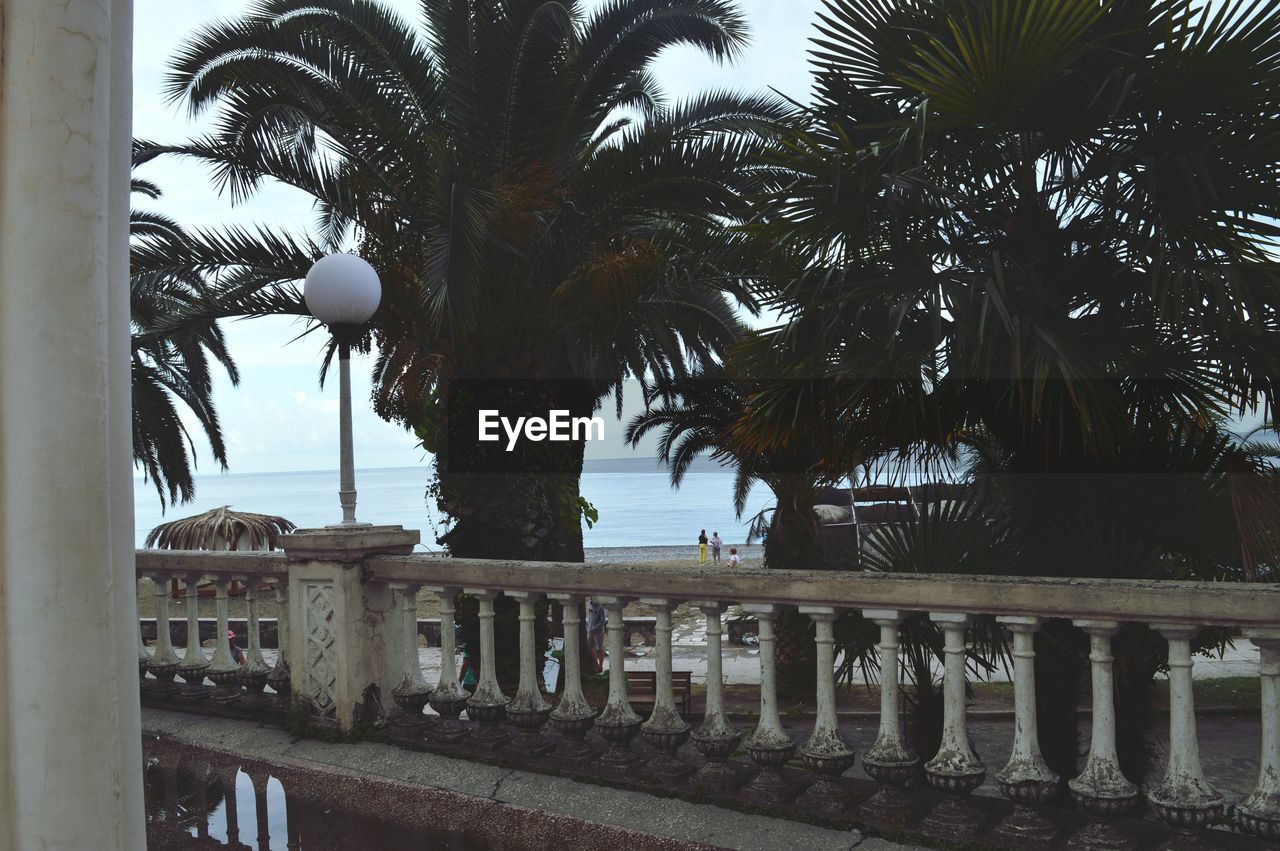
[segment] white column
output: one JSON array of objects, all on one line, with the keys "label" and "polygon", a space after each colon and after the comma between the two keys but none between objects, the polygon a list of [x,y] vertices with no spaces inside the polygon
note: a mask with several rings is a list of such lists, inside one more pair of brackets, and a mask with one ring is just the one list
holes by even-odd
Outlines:
[{"label": "white column", "polygon": [[693,742],[706,761],[694,776],[694,783],[713,790],[731,787],[740,782],[739,774],[726,762],[738,746],[745,732],[730,725],[725,712],[723,690],[722,647],[722,628],[721,617],[726,607],[722,601],[699,600],[689,602],[705,614],[707,666],[706,685],[706,702],[702,724],[692,732]]},{"label": "white column", "polygon": [[930,620],[940,624],[944,635],[944,710],[942,741],[937,755],[926,764],[925,769],[931,785],[943,791],[965,794],[980,785],[985,775],[985,768],[972,748],[966,727],[965,692],[965,631],[969,621],[968,614],[935,612],[930,614]]},{"label": "white column", "polygon": [[1013,636],[1013,647],[1015,699],[1015,728],[1013,748],[1009,761],[996,777],[1001,792],[1015,804],[1015,811],[1000,827],[1001,834],[1011,840],[1010,844],[1025,847],[1044,847],[1050,843],[1057,831],[1056,825],[1034,807],[1047,803],[1057,792],[1059,778],[1045,763],[1039,746],[1035,687],[1034,650],[1034,636],[1041,623],[1040,618],[1027,616],[999,616],[996,620],[1009,628]]},{"label": "white column", "polygon": [[474,731],[475,737],[494,747],[509,738],[499,727],[499,723],[505,715],[505,708],[509,700],[500,688],[496,675],[494,620],[495,616],[494,601],[498,593],[491,589],[465,589],[465,593],[477,597],[480,634],[480,660],[481,670],[476,689],[467,702],[468,715],[480,723]]},{"label": "white column", "polygon": [[553,721],[574,721],[583,717],[594,718],[596,712],[589,704],[582,690],[581,673],[581,645],[579,631],[581,620],[579,608],[583,600],[582,595],[557,593],[548,595],[551,599],[559,601],[562,606],[562,620],[564,635],[563,651],[565,671],[564,692],[560,701],[550,716]]},{"label": "white column", "polygon": [[607,645],[609,657],[609,689],[607,703],[595,722],[596,727],[611,746],[601,758],[601,762],[616,768],[624,768],[634,763],[636,757],[628,751],[630,742],[640,730],[641,719],[633,710],[628,699],[625,672],[625,649],[623,611],[629,599],[616,596],[592,595],[605,608],[607,615]]},{"label": "white column", "polygon": [[1198,740],[1195,720],[1190,642],[1200,630],[1199,626],[1190,624],[1161,624],[1152,626],[1168,641],[1170,734],[1169,751],[1165,774],[1160,785],[1148,791],[1148,797],[1161,817],[1174,826],[1186,830],[1206,825],[1220,816],[1224,806],[1224,797],[1210,786],[1202,771],[1198,749]]},{"label": "white column", "polygon": [[1097,815],[1106,816],[1120,814],[1130,809],[1137,798],[1138,789],[1123,776],[1119,766],[1115,743],[1115,720],[1113,686],[1113,658],[1111,654],[1111,638],[1119,629],[1118,621],[1100,620],[1077,620],[1073,623],[1089,634],[1091,646],[1092,714],[1091,743],[1085,766],[1080,775],[1067,782],[1074,799],[1085,809]]},{"label": "white column", "polygon": [[173,671],[180,661],[173,650],[169,608],[169,590],[168,575],[156,574],[149,577],[153,583],[153,594],[156,614],[157,634],[155,649],[148,667],[159,682],[159,687],[163,689],[172,683]]},{"label": "white column", "polygon": [[[899,648],[898,628],[904,618],[900,612],[893,610],[865,610],[862,615],[880,628],[881,693],[879,726],[876,741],[863,760],[864,768],[873,779],[892,785],[903,785],[911,779],[910,775],[919,763],[919,757],[904,742],[900,725]],[[895,776],[905,772],[907,776]]]},{"label": "white column", "polygon": [[1260,648],[1260,675],[1262,740],[1259,776],[1256,788],[1237,810],[1238,824],[1242,831],[1252,836],[1274,838],[1280,835],[1280,630],[1260,630],[1246,630],[1245,634]]},{"label": "white column", "polygon": [[456,662],[456,641],[454,627],[454,598],[458,592],[458,588],[435,586],[428,589],[438,596],[441,615],[441,668],[438,682],[432,692],[431,700],[465,700],[468,695],[459,683]]},{"label": "white column", "polygon": [[750,603],[742,606],[743,611],[756,615],[758,626],[760,675],[760,702],[758,723],[744,745],[749,756],[762,770],[744,791],[746,797],[756,803],[772,803],[785,798],[788,792],[781,770],[785,763],[795,754],[796,744],[783,729],[778,711],[776,690],[775,619],[781,607],[773,604]]},{"label": "white column", "polygon": [[[132,7],[128,0],[81,3],[4,0],[0,79],[0,364],[0,669],[0,789],[0,846],[138,848],[145,845],[139,724],[129,404],[127,239]],[[67,643],[63,631],[68,623],[77,624],[77,640]]]},{"label": "white column", "polygon": [[343,517],[341,525],[358,525],[355,515],[357,493],[355,487],[352,418],[350,361],[350,346],[344,342],[339,344],[340,404],[340,487],[339,494]]},{"label": "white column", "polygon": [[182,691],[189,696],[196,696],[202,693],[204,674],[210,663],[203,653],[199,637],[198,585],[200,578],[200,574],[189,574],[184,577],[186,600],[187,639],[186,650],[177,670],[187,684]]},{"label": "white column", "polygon": [[239,667],[231,653],[228,634],[229,630],[229,605],[228,590],[231,580],[229,576],[219,576],[214,581],[216,592],[216,611],[217,623],[215,631],[215,652],[207,671],[208,677],[220,687],[221,691],[214,696],[215,700],[225,702],[239,697]]},{"label": "white column", "polygon": [[801,798],[801,803],[833,816],[844,814],[850,796],[837,780],[855,761],[855,753],[850,749],[840,733],[837,713],[835,687],[834,624],[838,615],[835,607],[800,607],[799,611],[809,616],[815,625],[817,710],[814,727],[810,736],[800,750],[800,755],[806,766],[820,775],[820,779]]},{"label": "white column", "polygon": [[672,677],[673,664],[672,655],[672,616],[673,602],[666,597],[642,598],[641,602],[653,607],[656,621],[655,632],[656,653],[655,672],[655,705],[650,717],[641,728],[645,731],[664,734],[686,732],[690,728],[681,716],[675,704]]},{"label": "white column", "polygon": [[245,660],[239,671],[241,681],[249,691],[252,699],[259,702],[263,700],[262,690],[271,671],[262,653],[260,633],[260,614],[258,602],[258,588],[261,578],[257,576],[240,577],[245,584],[246,624],[248,635],[246,641]]},{"label": "white column", "polygon": [[405,715],[401,720],[423,722],[422,711],[431,690],[423,675],[419,657],[419,640],[416,596],[420,586],[410,583],[390,583],[389,587],[398,599],[399,629],[398,640],[392,642],[392,650],[398,649],[400,655],[398,683],[391,695]]},{"label": "white column", "polygon": [[527,591],[506,591],[505,595],[519,601],[519,613],[520,673],[516,695],[508,705],[508,713],[517,712],[536,713],[549,712],[551,707],[543,698],[538,682],[538,665],[539,655],[535,646],[536,641],[535,624],[535,606],[538,595]]},{"label": "white column", "polygon": [[273,580],[274,601],[277,607],[277,660],[266,681],[278,695],[285,696],[291,692],[290,644],[291,640],[290,605],[288,592],[289,586],[287,579],[281,578]]}]

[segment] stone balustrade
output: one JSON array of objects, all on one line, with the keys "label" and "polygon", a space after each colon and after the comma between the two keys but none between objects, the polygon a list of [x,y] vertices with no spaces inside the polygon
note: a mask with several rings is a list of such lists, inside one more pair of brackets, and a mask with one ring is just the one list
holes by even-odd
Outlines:
[{"label": "stone balustrade", "polygon": [[[139,649],[146,699],[203,711],[280,712],[286,698],[318,722],[349,730],[364,722],[400,744],[576,776],[903,835],[1006,847],[1130,848],[1227,825],[1243,837],[1215,829],[1212,847],[1243,847],[1280,838],[1280,585],[710,569],[651,565],[530,563],[369,554],[331,558],[324,554],[138,552],[138,575],[155,579],[158,637],[153,651]],[[1203,626],[1226,626],[1259,646],[1262,712],[1258,785],[1244,800],[1229,802],[1212,786],[1201,766],[1191,674],[1191,640]],[[1146,788],[1122,773],[1117,759],[1111,641],[1123,622],[1146,622],[1168,642],[1169,737],[1164,777]],[[1081,772],[1065,783],[1076,811],[1061,807],[1063,781],[1044,762],[1037,737],[1034,636],[1047,619],[1068,619],[1088,634],[1093,732]],[[1011,757],[1003,767],[985,765],[969,736],[966,700],[966,639],[974,616],[994,615],[1010,636],[1015,704]],[[942,631],[944,709],[941,747],[924,763],[908,744],[900,720],[899,627],[912,613],[925,613]],[[840,728],[834,679],[834,623],[853,610],[880,628],[881,707],[875,739],[857,742]],[[817,661],[817,710],[804,735],[788,729],[779,714],[775,650],[776,620],[784,607],[795,607],[813,621]],[[447,625],[459,593],[475,598],[479,611],[478,684],[470,691],[460,681],[453,630],[441,629],[441,670],[431,683],[419,663],[416,600],[420,589],[436,594]],[[758,620],[759,708],[751,729],[736,728],[725,708],[721,661],[724,612],[731,603]],[[248,619],[256,623],[260,583],[270,584],[279,607],[280,655],[273,667],[250,645],[243,664],[232,661],[226,639],[227,587],[232,579],[248,582]],[[704,616],[707,671],[703,717],[682,718],[672,687],[672,612],[683,603]],[[656,615],[656,697],[647,719],[628,700],[623,610],[632,600],[646,603]],[[589,703],[579,662],[581,606],[588,595],[607,609],[608,690],[597,707]],[[539,672],[545,647],[537,646],[535,606],[544,596],[562,608],[565,683],[559,695],[546,694]],[[210,659],[196,642],[179,655],[168,636],[170,617],[186,615],[189,636],[198,636],[196,583],[206,578],[217,586],[218,643]],[[519,683],[501,683],[497,674],[494,604],[500,594],[518,603]],[[167,580],[175,577],[188,589],[184,612],[172,612]],[[991,771],[1005,804],[973,794]],[[873,786],[849,771],[858,759]],[[1151,818],[1131,818],[1146,801]]]}]

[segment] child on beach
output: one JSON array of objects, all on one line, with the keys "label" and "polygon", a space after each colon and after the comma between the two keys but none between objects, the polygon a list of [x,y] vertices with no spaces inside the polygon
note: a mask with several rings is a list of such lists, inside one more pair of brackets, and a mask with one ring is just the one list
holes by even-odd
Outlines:
[{"label": "child on beach", "polygon": [[736,547],[731,547],[729,551],[730,555],[728,562],[728,564],[732,569],[741,566],[741,560],[737,553]]},{"label": "child on beach", "polygon": [[712,555],[713,562],[719,562],[721,559],[721,553],[722,541],[717,532],[713,532],[711,539]]},{"label": "child on beach", "polygon": [[698,537],[699,551],[699,564],[701,565],[706,564],[707,560],[708,543],[708,539],[705,533],[705,529],[702,529]]}]

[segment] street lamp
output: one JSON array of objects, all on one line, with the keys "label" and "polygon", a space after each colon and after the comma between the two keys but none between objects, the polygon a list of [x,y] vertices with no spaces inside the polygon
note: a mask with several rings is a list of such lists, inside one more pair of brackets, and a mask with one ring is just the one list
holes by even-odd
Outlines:
[{"label": "street lamp", "polygon": [[337,253],[322,258],[313,265],[307,274],[304,286],[304,300],[311,313],[328,327],[338,345],[340,380],[340,500],[344,518],[339,526],[365,526],[355,520],[356,493],[354,479],[350,370],[350,346],[358,336],[360,327],[374,314],[381,300],[381,287],[379,277],[371,265],[353,254]]}]

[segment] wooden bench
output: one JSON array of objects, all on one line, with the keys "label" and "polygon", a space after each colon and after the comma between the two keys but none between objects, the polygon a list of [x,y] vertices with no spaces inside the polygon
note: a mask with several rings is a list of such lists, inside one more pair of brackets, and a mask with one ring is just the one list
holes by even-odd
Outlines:
[{"label": "wooden bench", "polygon": [[[650,712],[656,701],[656,671],[626,671],[628,698],[636,712]],[[677,704],[683,715],[688,716],[691,711],[691,671],[672,671],[672,687]]]}]

